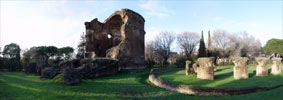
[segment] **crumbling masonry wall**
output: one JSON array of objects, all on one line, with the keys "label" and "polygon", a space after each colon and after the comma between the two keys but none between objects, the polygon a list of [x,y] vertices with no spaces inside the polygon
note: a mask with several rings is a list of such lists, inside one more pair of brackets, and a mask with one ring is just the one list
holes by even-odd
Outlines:
[{"label": "crumbling masonry wall", "polygon": [[102,23],[97,20],[97,18],[96,18],[90,22],[85,22],[86,32],[86,51],[88,55],[88,58],[99,57],[108,57],[119,60],[119,64],[122,69],[131,69],[142,68],[145,66],[144,55],[144,37],[145,33],[144,28],[144,23],[145,21],[143,17],[137,13],[131,10],[127,9],[122,9],[121,11],[117,11],[115,12],[108,18]]}]

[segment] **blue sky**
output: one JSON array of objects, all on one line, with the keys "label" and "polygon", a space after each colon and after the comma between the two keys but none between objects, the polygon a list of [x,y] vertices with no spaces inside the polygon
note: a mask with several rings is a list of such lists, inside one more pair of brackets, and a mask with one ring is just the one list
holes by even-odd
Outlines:
[{"label": "blue sky", "polygon": [[[116,1],[112,0],[106,0],[102,1],[94,0],[86,1],[80,0],[66,1],[68,0],[52,1],[49,0],[45,1],[8,1],[5,0],[0,2],[1,4],[0,8],[1,42],[2,47],[10,42],[17,43],[23,48],[28,48],[33,46],[48,45],[54,45],[59,47],[68,46],[76,47],[79,41],[79,36],[85,31],[84,22],[86,21],[90,21],[95,18],[102,22],[114,12],[123,8],[129,8],[141,14],[145,19],[146,41],[154,40],[154,37],[162,30],[172,31],[178,34],[185,31],[200,33],[203,29],[205,33],[209,30],[214,31],[212,30],[222,29],[232,33],[237,34],[237,32],[246,31],[261,41],[263,46],[270,38],[283,38],[282,26],[283,0],[233,0],[228,1],[222,0],[187,0],[189,1],[181,0],[141,0],[137,1],[127,0]],[[177,50],[177,47],[172,47],[176,50]]]}]

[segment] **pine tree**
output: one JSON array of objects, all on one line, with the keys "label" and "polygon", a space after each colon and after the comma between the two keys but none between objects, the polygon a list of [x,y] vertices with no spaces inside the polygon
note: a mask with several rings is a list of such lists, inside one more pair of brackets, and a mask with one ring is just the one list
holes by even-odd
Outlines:
[{"label": "pine tree", "polygon": [[207,57],[206,49],[203,35],[203,30],[202,32],[202,36],[200,40],[200,43],[198,53],[199,51],[198,57]]}]

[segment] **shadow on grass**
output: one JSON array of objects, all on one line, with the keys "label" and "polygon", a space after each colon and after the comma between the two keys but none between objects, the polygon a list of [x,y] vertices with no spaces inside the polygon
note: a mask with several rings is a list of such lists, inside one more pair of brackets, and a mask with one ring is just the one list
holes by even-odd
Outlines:
[{"label": "shadow on grass", "polygon": [[264,87],[268,87],[278,85],[283,83],[282,74],[280,75],[270,75],[262,77],[260,77],[256,76],[256,71],[253,71],[253,73],[250,73],[250,75],[248,79],[232,80],[226,83],[219,85],[218,86],[222,87],[220,88],[225,88],[233,86],[234,87],[251,87],[255,86]]},{"label": "shadow on grass", "polygon": [[283,94],[283,88],[279,88],[277,89],[263,92],[259,92],[247,94],[238,95],[230,96],[193,96],[181,94],[175,93],[170,93],[166,95],[159,96],[153,97],[142,97],[138,99],[141,100],[282,100],[282,97],[281,97]]},{"label": "shadow on grass", "polygon": [[216,70],[216,72],[220,72],[228,69],[232,69],[229,67],[224,67],[226,68],[221,68]]},{"label": "shadow on grass", "polygon": [[[226,67],[221,67],[216,73],[214,77],[215,80],[211,80],[197,79],[195,74],[187,76],[185,76],[185,72],[184,74],[180,74],[180,73],[184,73],[180,71],[169,72],[157,74],[156,76],[164,80],[177,84],[181,84],[190,85],[207,87],[224,88],[242,87],[251,86],[269,86],[265,83],[267,83],[271,85],[276,85],[279,83],[283,83],[282,76],[270,77],[270,73],[269,74],[269,76],[263,77],[257,77],[256,75],[256,71],[255,67],[249,68],[249,77],[248,79],[234,80],[233,75],[233,67],[228,66]],[[270,72],[271,68],[269,71]]]},{"label": "shadow on grass", "polygon": [[[11,100],[15,100],[13,99],[20,100],[49,100],[54,99],[58,100],[60,99],[64,100],[73,99],[81,99],[85,98],[89,99],[94,98],[104,98],[109,99],[109,96],[102,94],[100,97],[99,93],[90,93],[76,92],[60,90],[60,88],[57,89],[53,88],[46,88],[38,86],[36,87],[31,87],[26,84],[10,82],[8,82],[10,80],[6,80],[7,82],[4,82],[0,83],[0,85],[6,87],[4,88],[0,88],[2,89],[0,93],[1,95],[0,96],[1,100],[6,100],[4,99]],[[1,94],[12,94],[10,96],[4,95]],[[19,80],[17,81],[21,81],[23,80]]]},{"label": "shadow on grass", "polygon": [[271,68],[269,68],[268,71],[268,73],[271,73]]},{"label": "shadow on grass", "polygon": [[220,80],[222,80],[229,77],[233,76],[233,72],[229,72],[220,74],[214,76],[215,80],[215,81]]}]

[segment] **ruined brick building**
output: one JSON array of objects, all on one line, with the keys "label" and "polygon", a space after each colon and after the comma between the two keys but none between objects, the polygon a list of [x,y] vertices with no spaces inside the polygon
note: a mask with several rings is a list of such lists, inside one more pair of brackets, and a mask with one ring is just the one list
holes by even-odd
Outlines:
[{"label": "ruined brick building", "polygon": [[144,23],[145,21],[143,17],[139,14],[131,10],[127,9],[122,9],[121,11],[117,11],[115,12],[103,22],[104,23],[99,22],[97,18],[94,19],[90,22],[85,22],[86,32],[86,48],[87,56],[88,58],[101,57],[109,57],[114,59],[118,59],[120,62],[120,68],[123,69],[130,69],[143,68],[145,67],[144,54],[144,34],[145,36]]}]

